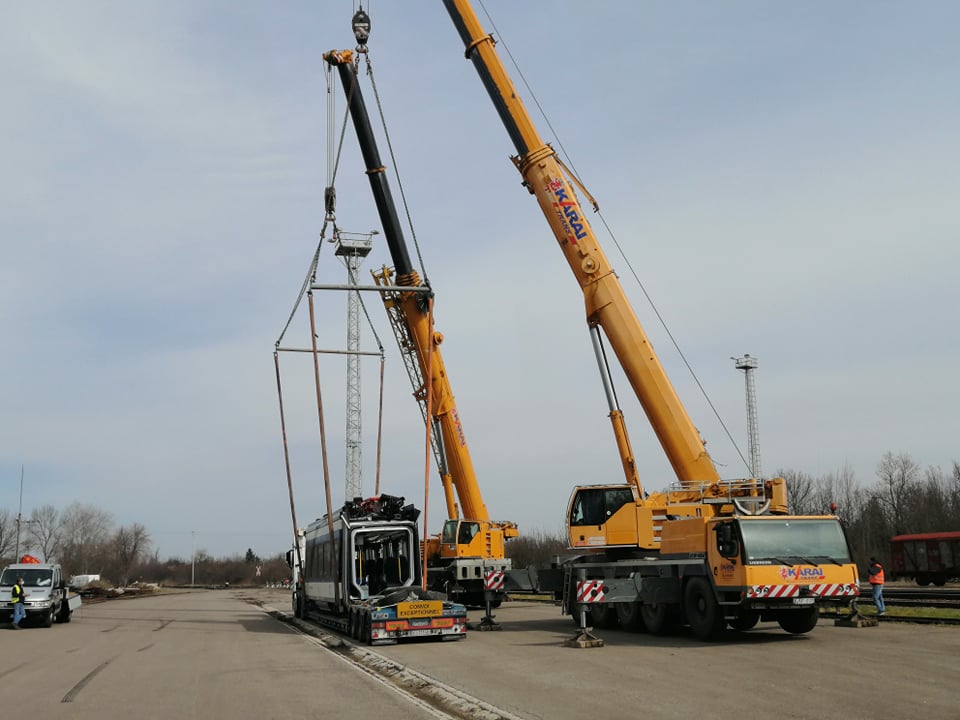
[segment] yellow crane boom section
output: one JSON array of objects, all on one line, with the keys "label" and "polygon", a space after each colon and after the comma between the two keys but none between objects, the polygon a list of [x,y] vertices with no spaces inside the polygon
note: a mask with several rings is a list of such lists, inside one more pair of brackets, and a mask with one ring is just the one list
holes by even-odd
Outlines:
[{"label": "yellow crane boom section", "polygon": [[485,33],[468,0],[444,0],[466,46],[466,57],[474,62],[518,151],[514,161],[528,189],[536,198],[583,292],[588,323],[603,329],[668,458],[679,481],[686,485],[697,485],[719,481],[719,475],[695,426],[681,403],[593,231],[575,192],[552,147],[542,141],[496,51],[493,38]]}]

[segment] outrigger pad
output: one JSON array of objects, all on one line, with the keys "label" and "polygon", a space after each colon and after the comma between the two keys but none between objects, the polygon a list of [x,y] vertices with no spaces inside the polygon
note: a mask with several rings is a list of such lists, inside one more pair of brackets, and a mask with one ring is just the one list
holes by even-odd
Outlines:
[{"label": "outrigger pad", "polygon": [[584,649],[604,646],[604,641],[591,633],[588,628],[578,632],[577,634],[563,642],[563,646],[567,647],[571,647]]}]

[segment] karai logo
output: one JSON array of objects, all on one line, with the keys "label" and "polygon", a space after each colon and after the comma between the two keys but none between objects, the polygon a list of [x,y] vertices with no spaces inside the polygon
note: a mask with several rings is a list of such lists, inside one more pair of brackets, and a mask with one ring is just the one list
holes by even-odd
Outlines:
[{"label": "karai logo", "polygon": [[735,565],[731,563],[720,563],[720,574],[724,577],[728,577],[732,576],[735,572]]},{"label": "karai logo", "polygon": [[567,240],[572,244],[577,244],[576,241],[586,237],[585,223],[580,217],[577,211],[578,203],[568,195],[568,191],[561,179],[553,179],[548,182],[549,191],[554,195],[554,206],[567,235]]},{"label": "karai logo", "polygon": [[825,577],[822,569],[818,567],[787,567],[785,566],[780,568],[780,575],[783,580],[789,580],[806,581],[821,580]]}]

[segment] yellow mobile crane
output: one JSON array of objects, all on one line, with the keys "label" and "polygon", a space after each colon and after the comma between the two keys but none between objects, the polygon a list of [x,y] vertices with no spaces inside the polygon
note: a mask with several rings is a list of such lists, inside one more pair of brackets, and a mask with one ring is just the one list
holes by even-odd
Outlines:
[{"label": "yellow mobile crane", "polygon": [[393,269],[385,267],[373,275],[377,284],[391,288],[381,294],[424,417],[427,412],[427,378],[432,379],[430,413],[433,452],[438,465],[445,498],[447,517],[440,536],[427,538],[425,548],[428,565],[428,588],[447,593],[449,598],[468,605],[482,606],[488,602],[495,608],[502,602],[511,561],[505,557],[505,542],[519,535],[514,522],[491,520],[481,493],[441,352],[442,334],[433,330],[429,310],[431,294],[415,293],[402,289],[420,287],[424,284],[412,265],[358,80],[352,51],[330,51],[322,57],[332,67],[336,67],[346,96],[383,229],[394,265]]},{"label": "yellow mobile crane", "polygon": [[[564,167],[553,148],[542,140],[496,52],[494,39],[484,31],[468,0],[444,0],[444,4],[518,153],[512,158],[528,191],[534,195],[582,291],[588,323],[607,398],[616,441],[627,483],[575,487],[566,511],[570,547],[586,553],[564,564],[558,586],[566,611],[577,617],[578,607],[588,603],[593,624],[666,632],[685,620],[699,639],[712,639],[727,627],[750,629],[761,619],[776,620],[788,633],[807,633],[816,625],[821,604],[845,603],[858,595],[858,577],[842,527],[835,516],[788,516],[786,485],[782,478],[721,480],[699,434],[673,388],[592,229],[572,185],[583,188]],[[621,412],[614,395],[602,344],[601,328],[627,376],[677,476],[678,484],[663,492],[647,494],[641,485]]]}]

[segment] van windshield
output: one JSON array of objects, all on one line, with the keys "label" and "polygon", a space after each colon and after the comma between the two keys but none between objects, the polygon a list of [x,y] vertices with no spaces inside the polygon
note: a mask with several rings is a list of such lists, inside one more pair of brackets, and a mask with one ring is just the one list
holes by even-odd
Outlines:
[{"label": "van windshield", "polygon": [[5,586],[12,586],[16,583],[18,576],[23,578],[24,587],[49,587],[52,583],[52,569],[27,569],[15,570],[9,568],[5,570],[0,578],[0,585]]}]

